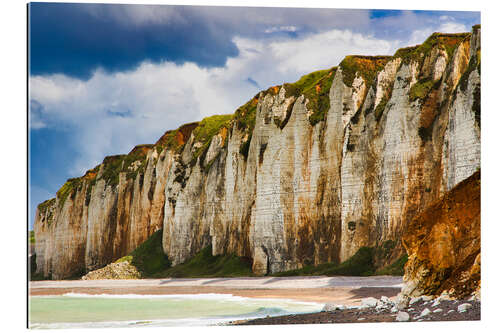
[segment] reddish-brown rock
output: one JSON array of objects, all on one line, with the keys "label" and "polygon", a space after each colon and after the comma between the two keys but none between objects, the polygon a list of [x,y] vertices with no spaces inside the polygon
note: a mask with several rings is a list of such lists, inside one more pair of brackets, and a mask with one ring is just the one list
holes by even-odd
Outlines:
[{"label": "reddish-brown rock", "polygon": [[403,236],[403,244],[409,254],[409,259],[405,267],[405,286],[402,293],[409,296],[428,295],[438,295],[445,291],[454,297],[464,297],[477,291],[480,287],[480,245],[481,241],[480,214],[480,170],[470,177],[463,181],[420,214],[409,224]]}]

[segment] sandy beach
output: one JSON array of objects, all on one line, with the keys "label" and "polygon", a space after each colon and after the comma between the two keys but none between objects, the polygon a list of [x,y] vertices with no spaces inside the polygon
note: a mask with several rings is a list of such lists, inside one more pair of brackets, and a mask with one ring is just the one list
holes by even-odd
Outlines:
[{"label": "sandy beach", "polygon": [[338,304],[353,305],[359,305],[362,298],[386,296],[392,298],[401,290],[402,278],[390,276],[360,277],[333,277],[315,276],[313,277],[259,277],[237,278],[205,278],[171,279],[112,280],[75,280],[53,281],[36,281],[30,282],[30,295],[34,296],[51,295],[60,295],[68,293],[103,294],[171,295],[186,294],[205,294],[209,293],[230,294],[237,296],[260,298],[282,298],[303,301],[323,303],[329,302]]}]

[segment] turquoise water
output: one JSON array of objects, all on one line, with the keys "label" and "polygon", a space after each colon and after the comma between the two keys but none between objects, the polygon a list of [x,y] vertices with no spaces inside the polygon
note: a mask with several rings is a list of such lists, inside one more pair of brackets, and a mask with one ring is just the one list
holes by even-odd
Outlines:
[{"label": "turquoise water", "polygon": [[244,319],[287,314],[320,311],[324,305],[317,303],[299,302],[281,299],[262,299],[248,298],[222,294],[176,295],[99,295],[68,294],[61,296],[36,296],[30,298],[30,328],[63,328],[108,327],[143,326],[191,326],[220,324],[232,320]]}]

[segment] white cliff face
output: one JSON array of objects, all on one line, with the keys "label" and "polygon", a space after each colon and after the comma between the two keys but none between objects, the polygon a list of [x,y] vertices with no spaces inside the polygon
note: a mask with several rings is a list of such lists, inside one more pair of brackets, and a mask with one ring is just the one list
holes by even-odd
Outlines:
[{"label": "white cliff face", "polygon": [[[147,153],[148,165],[131,180],[123,172],[114,188],[101,179],[93,185],[88,206],[86,203],[85,186],[67,199],[62,209],[55,203],[39,210],[35,227],[37,262],[40,272],[57,277],[70,276],[64,273],[97,268],[129,252],[159,228],[163,228],[163,249],[174,265],[184,262],[205,247],[211,246],[213,255],[230,253],[251,258],[255,274],[264,274],[303,267],[304,265],[344,261],[363,246],[380,246],[389,241],[398,242],[406,225],[415,215],[461,180],[472,174],[480,164],[480,128],[476,114],[480,74],[477,68],[470,69],[465,83],[460,84],[471,63],[469,55],[479,50],[478,29],[471,38],[462,40],[451,57],[438,45],[422,58],[391,57],[374,76],[374,82],[366,82],[363,73],[355,73],[351,87],[343,81],[348,69],[339,68],[332,79],[328,94],[329,106],[324,118],[313,126],[310,121],[312,98],[300,93],[289,96],[285,86],[259,93],[255,108],[255,126],[240,129],[235,120],[214,135],[204,153],[196,154],[202,145],[190,131],[182,141],[182,150],[165,149],[159,155],[154,148]],[[411,99],[412,90],[427,79],[435,81],[424,97]],[[247,153],[242,150],[245,141],[250,138]],[[50,225],[45,221],[51,213],[54,220]],[[364,64],[370,63],[370,57],[363,57]]]},{"label": "white cliff face", "polygon": [[[156,175],[163,175],[168,167],[165,156],[171,153],[165,149],[159,156],[155,151],[150,150],[143,159],[148,162],[144,172],[134,179],[127,179],[125,171],[119,174],[117,186],[107,184],[105,179],[97,180],[92,187],[89,179],[81,181],[81,187],[75,187],[62,204],[61,198],[55,199],[48,209],[38,209],[35,222],[35,234],[41,238],[36,244],[37,273],[56,279],[66,278],[99,268],[129,253],[148,238],[153,233],[161,228],[163,223],[164,195],[165,178]],[[101,177],[104,167],[100,166],[96,179]],[[50,212],[50,223],[46,213]]]},{"label": "white cliff face", "polygon": [[481,153],[480,136],[480,126],[476,120],[474,111],[475,105],[480,97],[476,94],[480,89],[480,76],[476,68],[469,75],[468,81],[463,92],[459,86],[456,91],[456,98],[451,104],[447,126],[447,131],[445,132],[443,148],[443,190],[449,190],[480,168],[480,157]]},{"label": "white cliff face", "polygon": [[384,68],[384,69],[379,72],[377,76],[377,86],[375,92],[375,96],[374,107],[376,108],[382,100],[382,99],[387,97],[388,92],[391,90],[394,83],[395,77],[401,64],[401,58],[395,58],[388,62]]}]

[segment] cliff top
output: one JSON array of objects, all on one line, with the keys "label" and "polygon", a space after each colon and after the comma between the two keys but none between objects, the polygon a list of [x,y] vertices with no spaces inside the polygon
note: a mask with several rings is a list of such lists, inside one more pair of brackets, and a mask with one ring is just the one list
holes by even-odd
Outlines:
[{"label": "cliff top", "polygon": [[452,34],[435,32],[421,44],[414,46],[398,49],[392,58],[402,58],[402,63],[409,63],[412,61],[416,61],[421,64],[426,55],[436,46],[446,51],[448,58],[450,58],[458,45],[465,39],[470,37],[472,33],[456,33]]},{"label": "cliff top", "polygon": [[372,56],[350,55],[351,56],[346,56],[339,66],[342,69],[343,81],[347,86],[352,86],[354,80],[357,73],[362,76],[367,85],[372,83],[377,73],[384,68],[385,65],[391,60],[392,56]]},{"label": "cliff top", "polygon": [[155,144],[160,153],[164,148],[176,150],[181,146],[185,144],[191,134],[192,131],[198,126],[198,122],[194,122],[182,125],[178,129],[174,130],[169,130],[165,132]]},{"label": "cliff top", "polygon": [[[306,107],[311,111],[309,119],[312,126],[323,120],[329,108],[329,91],[338,68],[341,68],[344,84],[351,87],[356,75],[360,75],[368,86],[373,83],[377,74],[391,59],[402,58],[404,64],[417,60],[421,65],[426,55],[437,46],[445,51],[450,58],[457,46],[465,39],[470,37],[472,33],[464,33],[448,34],[435,32],[423,44],[399,49],[393,56],[381,55],[377,56],[355,55],[346,56],[338,66],[316,71],[302,76],[298,81],[270,87],[258,93],[246,103],[238,108],[233,115],[217,115],[205,118],[199,122],[194,122],[183,125],[177,129],[166,131],[155,144],[144,144],[135,146],[128,154],[115,155],[105,157],[100,165],[86,172],[84,176],[69,179],[56,194],[60,204],[64,204],[65,199],[77,189],[83,186],[83,181],[90,181],[90,188],[98,179],[105,179],[107,184],[114,186],[118,184],[120,172],[126,172],[127,179],[134,178],[140,172],[144,171],[147,164],[145,157],[150,150],[155,149],[159,154],[165,149],[180,153],[193,132],[195,142],[200,143],[193,153],[193,159],[197,158],[207,151],[213,136],[217,134],[224,128],[229,129],[234,125],[247,134],[242,143],[240,151],[243,155],[247,152],[255,124],[256,109],[261,94],[268,94],[277,95],[282,86],[286,90],[285,97],[297,98],[303,94],[307,101]],[[277,125],[283,129],[291,112],[291,108],[287,112],[287,117]],[[480,25],[474,25],[473,31],[480,29]],[[43,208],[47,200],[38,207]]]}]

